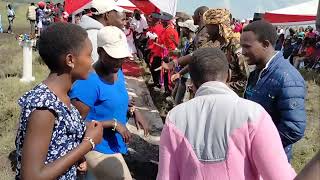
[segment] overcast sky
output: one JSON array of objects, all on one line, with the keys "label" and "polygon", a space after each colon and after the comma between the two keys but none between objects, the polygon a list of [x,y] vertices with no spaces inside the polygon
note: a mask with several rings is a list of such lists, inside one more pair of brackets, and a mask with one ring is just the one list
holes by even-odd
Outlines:
[{"label": "overcast sky", "polygon": [[241,19],[246,18],[252,18],[254,13],[259,11],[262,12],[279,9],[287,6],[310,1],[311,0],[178,0],[178,11],[182,11],[186,12],[191,15],[193,12],[197,7],[205,5],[212,8],[223,7],[230,9],[234,17]]}]

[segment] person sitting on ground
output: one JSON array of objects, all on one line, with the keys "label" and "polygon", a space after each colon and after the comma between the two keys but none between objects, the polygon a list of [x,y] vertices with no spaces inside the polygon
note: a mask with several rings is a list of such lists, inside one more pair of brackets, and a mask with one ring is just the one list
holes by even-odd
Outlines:
[{"label": "person sitting on ground", "polygon": [[293,62],[295,67],[298,69],[301,67],[301,63],[303,63],[305,67],[306,66],[309,64],[313,64],[311,63],[314,62],[315,58],[315,54],[316,50],[315,46],[314,41],[313,39],[310,39],[306,41],[306,45],[304,51],[300,52],[300,55],[297,56],[293,58]]},{"label": "person sitting on ground", "polygon": [[97,60],[98,62],[99,56],[97,50],[97,34],[100,29],[106,26],[115,26],[121,29],[124,29],[124,25],[122,20],[123,16],[122,17],[123,9],[115,5],[116,4],[112,1],[108,1],[108,3],[107,4],[105,0],[93,0],[91,3],[91,10],[92,16],[90,17],[87,15],[83,15],[82,17],[79,25],[86,30],[89,35],[89,39],[91,40],[93,46],[92,59],[92,60],[94,64]]},{"label": "person sitting on ground", "polygon": [[229,179],[234,180],[257,179],[261,178],[265,179],[284,180],[292,180],[296,175],[293,169],[288,162],[284,151],[282,147],[281,140],[276,128],[267,112],[258,104],[241,98],[227,86],[227,81],[231,78],[228,61],[224,53],[220,49],[214,48],[202,48],[193,53],[191,62],[189,64],[190,75],[193,82],[196,93],[195,98],[177,106],[168,113],[166,121],[162,131],[160,141],[159,164],[157,180],[180,180],[209,179],[216,180]]},{"label": "person sitting on ground", "polygon": [[314,32],[312,27],[310,26],[307,28],[307,32],[305,36],[306,37],[311,39],[315,39],[316,37],[316,33]]},{"label": "person sitting on ground", "polygon": [[[128,152],[126,143],[130,142],[131,135],[126,127],[127,121],[127,116],[129,105],[129,98],[124,75],[121,69],[123,62],[127,59],[132,56],[127,47],[127,42],[125,34],[119,28],[112,26],[106,26],[99,31],[97,36],[99,60],[94,64],[87,80],[82,80],[76,81],[69,94],[73,104],[76,106],[83,118],[89,121],[93,119],[101,122],[104,128],[104,134],[102,142],[96,146],[94,150],[86,155],[87,164],[95,177],[99,180],[109,179],[110,180],[124,179],[128,180],[132,179],[130,172],[122,155]],[[130,114],[134,116],[137,126],[145,130],[145,135],[148,135],[148,124],[138,110],[133,107],[130,110]]]},{"label": "person sitting on ground", "polygon": [[290,58],[291,54],[292,55],[294,48],[293,44],[295,40],[290,38],[288,39],[286,39],[283,44],[283,47],[281,51],[283,52],[283,57],[286,59]]},{"label": "person sitting on ground", "polygon": [[[70,103],[70,99],[67,94],[71,88],[72,84],[75,80],[87,78],[91,67],[91,55],[92,47],[87,34],[83,29],[76,25],[56,23],[50,26],[43,33],[39,40],[39,53],[41,57],[50,70],[50,74],[44,81],[22,96],[18,102],[21,108],[20,121],[15,143],[16,143],[17,164],[16,175],[16,179],[44,179],[77,180],[77,163],[82,161],[84,155],[93,149],[95,145],[100,143],[103,129],[101,124],[97,122],[85,123],[82,119],[78,110]],[[81,171],[86,170],[78,167]]]}]

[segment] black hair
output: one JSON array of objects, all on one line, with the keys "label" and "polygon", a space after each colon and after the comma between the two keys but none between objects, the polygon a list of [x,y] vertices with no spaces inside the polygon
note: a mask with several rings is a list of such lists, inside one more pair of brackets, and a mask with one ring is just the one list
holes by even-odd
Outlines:
[{"label": "black hair", "polygon": [[196,15],[204,14],[207,10],[208,10],[210,9],[206,6],[202,6],[198,8],[197,8],[194,13]]},{"label": "black hair", "polygon": [[202,84],[210,81],[223,80],[223,79],[228,72],[229,66],[228,61],[224,53],[218,48],[201,48],[199,49],[193,53],[191,62],[189,65],[189,70],[191,78],[193,82],[196,87],[200,87]]},{"label": "black hair", "polygon": [[45,63],[52,72],[56,72],[62,70],[61,63],[61,59],[65,56],[70,53],[79,54],[83,47],[83,43],[88,37],[87,32],[79,26],[74,24],[60,23],[54,23],[47,27],[41,34],[39,41],[39,53],[41,57]]},{"label": "black hair", "polygon": [[272,24],[266,21],[262,20],[257,20],[259,21],[255,21],[246,26],[243,30],[243,32],[247,32],[251,31],[252,32],[257,36],[258,40],[258,41],[262,42],[267,40],[268,41],[272,44],[273,48],[275,46],[277,38],[277,34],[276,29]]},{"label": "black hair", "polygon": [[32,1],[31,6],[35,6],[35,2],[34,4]]}]

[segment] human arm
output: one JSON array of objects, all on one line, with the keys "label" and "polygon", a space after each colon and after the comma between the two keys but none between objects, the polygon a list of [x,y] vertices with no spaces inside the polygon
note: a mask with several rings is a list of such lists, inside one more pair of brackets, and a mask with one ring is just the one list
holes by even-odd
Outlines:
[{"label": "human arm", "polygon": [[[121,134],[123,138],[126,143],[129,142],[132,136],[128,129],[125,126],[118,122],[114,119],[109,119],[111,120],[104,120],[98,121],[102,124],[103,128],[108,129],[112,128],[117,131]],[[86,118],[90,110],[90,107],[84,103],[79,100],[73,99],[72,102],[73,105],[77,108],[80,113],[80,115],[84,118]]]},{"label": "human arm", "polygon": [[135,103],[134,99],[132,99],[129,105],[129,114],[134,117],[135,124],[137,128],[138,129],[142,128],[144,131],[144,135],[147,136],[149,135],[149,125],[148,121],[147,121],[139,110],[135,107]]},{"label": "human arm", "polygon": [[[177,63],[178,65],[183,66],[187,66],[190,62],[191,64],[192,58],[193,57],[189,54],[190,55],[183,56],[179,58],[178,57]],[[163,68],[167,70],[173,69],[175,65],[175,63],[176,62],[172,61],[168,63],[162,63],[162,68]]]},{"label": "human arm", "polygon": [[280,118],[278,122],[276,122],[276,126],[278,130],[284,147],[295,143],[303,137],[306,125],[305,97],[305,86],[304,82],[300,81],[288,81],[283,84],[279,91],[279,96],[276,98],[278,99],[276,104],[278,111],[279,109]]},{"label": "human arm", "polygon": [[163,128],[160,139],[159,152],[159,166],[158,171],[157,180],[178,180],[179,178],[179,174],[176,160],[175,159],[175,151],[176,147],[174,147],[172,143],[173,143],[175,135],[172,131],[171,126],[172,126],[170,122],[169,124],[168,119],[167,117],[166,123]]},{"label": "human arm", "polygon": [[253,124],[254,127],[252,131],[251,140],[252,138],[251,147],[251,160],[257,170],[259,175],[261,175],[262,179],[275,179],[292,180],[296,174],[294,170],[288,162],[285,152],[282,146],[281,140],[279,136],[278,132],[270,116],[264,111],[257,120],[256,124]]},{"label": "human arm", "polygon": [[[55,117],[51,110],[36,110],[31,113],[29,119],[25,139],[23,144],[22,159],[21,175],[22,179],[29,179],[40,180],[55,179],[65,173],[71,166],[75,164],[87,153],[92,149],[90,142],[86,140],[82,141],[77,147],[68,153],[64,156],[50,163],[46,164],[45,163],[51,139],[53,131],[55,121]],[[102,136],[102,127],[100,123],[95,122],[88,124],[87,129],[85,136],[92,138],[96,145],[101,142]]]}]

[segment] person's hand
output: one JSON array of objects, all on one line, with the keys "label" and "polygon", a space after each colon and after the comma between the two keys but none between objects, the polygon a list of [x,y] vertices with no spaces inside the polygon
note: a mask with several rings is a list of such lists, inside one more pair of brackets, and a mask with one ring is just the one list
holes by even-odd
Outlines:
[{"label": "person's hand", "polygon": [[84,173],[88,170],[88,166],[86,161],[85,161],[81,163],[80,163],[77,168],[77,169],[80,173],[80,174]]},{"label": "person's hand", "polygon": [[132,96],[132,98],[129,103],[129,106],[130,108],[135,106],[135,100]]},{"label": "person's hand", "polygon": [[147,136],[149,135],[149,125],[148,121],[142,116],[142,114],[137,110],[134,111],[134,116],[135,124],[137,128],[137,130],[142,129],[144,130],[144,135]]},{"label": "person's hand", "polygon": [[178,79],[182,78],[181,77],[180,73],[175,73],[177,74],[173,74],[171,77],[171,81],[174,82]]},{"label": "person's hand", "polygon": [[175,66],[171,63],[167,63],[163,62],[162,64],[162,68],[166,70],[170,70],[174,68],[173,66]]},{"label": "person's hand", "polygon": [[129,143],[132,137],[132,135],[128,129],[120,123],[118,122],[117,124],[116,131],[120,133],[123,138],[125,142],[125,143]]},{"label": "person's hand", "polygon": [[91,140],[93,140],[95,144],[99,144],[101,142],[103,135],[103,128],[102,124],[96,121],[94,121],[90,122],[86,123],[87,130],[86,128],[85,136],[83,137],[88,137],[93,139]]}]

